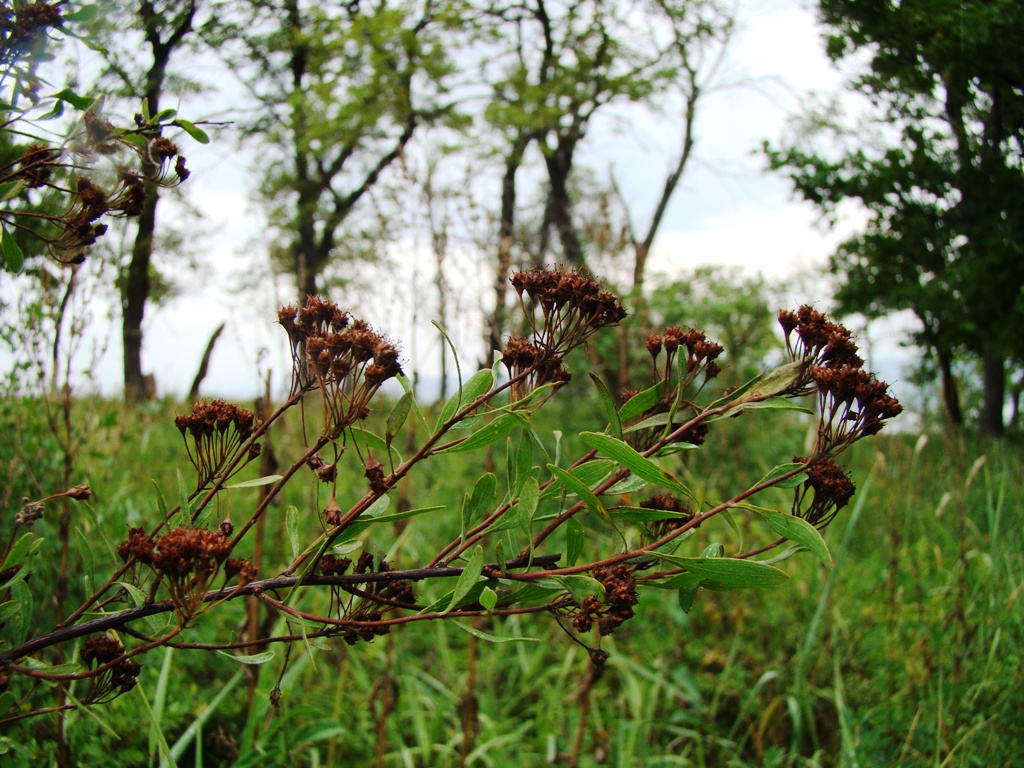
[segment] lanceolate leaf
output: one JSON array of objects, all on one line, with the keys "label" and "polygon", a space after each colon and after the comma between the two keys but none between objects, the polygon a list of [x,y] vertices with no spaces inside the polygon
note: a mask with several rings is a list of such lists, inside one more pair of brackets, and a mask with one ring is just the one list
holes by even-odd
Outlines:
[{"label": "lanceolate leaf", "polygon": [[478,545],[474,550],[469,560],[457,582],[450,603],[444,612],[447,613],[454,609],[459,602],[477,582],[481,576],[484,558],[484,551],[482,546]]},{"label": "lanceolate leaf", "polygon": [[237,662],[248,665],[262,665],[272,660],[276,655],[276,651],[268,651],[251,655],[235,655],[226,651],[220,650],[217,652]]},{"label": "lanceolate leaf", "polygon": [[[571,475],[576,478],[588,488],[593,489],[616,469],[617,463],[601,459],[587,462],[571,470],[565,470]],[[554,498],[560,495],[562,488],[558,483],[553,483],[546,488],[541,495],[542,499]]]},{"label": "lanceolate leaf", "polygon": [[664,382],[659,382],[653,386],[636,394],[623,405],[618,414],[620,419],[623,424],[630,422],[651,409],[660,401],[664,390]]},{"label": "lanceolate leaf", "polygon": [[775,567],[754,561],[722,557],[704,558],[683,557],[654,552],[656,556],[701,577],[701,586],[715,590],[726,590],[771,587],[787,581],[789,577],[785,572]]},{"label": "lanceolate leaf", "polygon": [[227,489],[238,489],[265,486],[273,484],[282,479],[282,475],[270,475],[224,486]]},{"label": "lanceolate leaf", "polygon": [[520,415],[515,413],[504,413],[462,441],[445,450],[454,453],[476,450],[503,439],[518,427],[526,424],[526,420]]},{"label": "lanceolate leaf", "polygon": [[591,432],[582,432],[579,437],[585,444],[599,451],[640,477],[647,481],[682,494],[692,499],[693,495],[689,488],[665,471],[652,461],[644,457],[627,444],[609,436]]},{"label": "lanceolate leaf", "polygon": [[584,483],[565,470],[548,463],[548,468],[566,488],[574,493],[585,503],[588,508],[606,520],[610,520],[609,514],[600,501]]},{"label": "lanceolate leaf", "polygon": [[589,375],[599,394],[606,416],[608,419],[610,432],[615,436],[621,438],[622,434],[622,428],[619,416],[615,406],[613,397],[600,377],[591,372]]},{"label": "lanceolate leaf", "polygon": [[458,628],[482,640],[492,643],[529,642],[539,642],[538,638],[516,637],[501,637],[484,632],[473,627],[459,622],[451,622]]},{"label": "lanceolate leaf", "polygon": [[193,124],[192,122],[179,118],[176,122],[194,140],[202,144],[208,144],[210,139],[207,133]]},{"label": "lanceolate leaf", "polygon": [[758,513],[775,532],[789,540],[806,547],[821,559],[830,570],[834,562],[825,542],[818,530],[811,524],[805,520],[790,514],[772,511]]},{"label": "lanceolate leaf", "polygon": [[404,392],[402,396],[393,408],[387,420],[385,436],[385,442],[389,446],[404,424],[409,414],[413,404],[413,394],[410,392]]}]

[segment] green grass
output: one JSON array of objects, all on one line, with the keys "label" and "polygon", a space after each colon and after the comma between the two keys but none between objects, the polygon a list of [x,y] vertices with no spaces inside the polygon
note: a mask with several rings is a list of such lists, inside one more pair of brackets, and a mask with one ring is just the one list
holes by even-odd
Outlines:
[{"label": "green grass", "polygon": [[[774,590],[721,593],[701,591],[689,614],[682,612],[673,593],[643,592],[637,616],[602,643],[612,656],[602,674],[593,677],[587,657],[547,616],[485,621],[479,627],[498,636],[536,638],[539,642],[488,644],[444,623],[421,624],[351,648],[335,639],[326,651],[293,646],[277,710],[268,704],[286,654],[256,670],[222,656],[191,651],[149,653],[138,689],[106,706],[67,714],[66,734],[79,765],[321,765],[374,765],[379,751],[386,766],[566,766],[578,740],[578,766],[1011,766],[1024,751],[1022,664],[1024,657],[1024,612],[1018,604],[1024,584],[1024,472],[1019,444],[989,444],[934,435],[925,445],[914,435],[883,434],[858,445],[851,458],[858,493],[827,532],[836,565],[829,573],[806,552],[783,564],[792,580]],[[116,403],[77,403],[84,442],[74,477],[95,490],[90,514],[76,514],[73,525],[91,543],[98,577],[110,562],[103,539],[116,547],[131,526],[151,520],[157,508],[155,484],[169,500],[177,497],[177,471],[189,469],[167,406],[124,417]],[[774,415],[771,419],[729,419],[702,450],[687,455],[686,480],[710,498],[754,480],[802,449],[804,427]],[[412,479],[405,504],[448,504],[446,519],[417,518],[398,540],[377,535],[366,545],[402,564],[422,562],[435,542],[457,535],[460,500],[482,471],[463,456],[447,459]],[[262,574],[269,575],[289,558],[283,508],[297,506],[304,538],[317,530],[316,511],[328,500],[311,480],[301,480],[267,521],[268,557]],[[4,758],[4,765],[45,765],[52,759],[54,717],[42,717],[10,727],[1,735],[20,745]],[[37,473],[9,475],[8,500],[45,484],[54,458],[33,448]],[[188,639],[222,637],[241,621],[241,604],[205,618]],[[44,563],[31,588],[41,601],[57,572]],[[298,443],[295,423],[274,438],[282,458]],[[365,480],[353,469],[340,485],[352,499],[362,494]],[[736,534],[722,524],[705,533],[734,548]],[[241,517],[251,490],[232,492],[231,512]],[[548,425],[569,419],[569,405],[554,404]],[[80,574],[70,580],[72,600],[86,591]],[[474,714],[470,742],[464,746],[463,717]],[[44,517],[36,531],[54,541],[54,528]],[[748,543],[758,532],[741,519],[740,527]],[[497,450],[494,471],[502,478],[505,457]],[[599,413],[599,406],[586,401],[571,408]],[[302,600],[319,605],[326,598],[311,591]],[[8,445],[5,456],[18,460],[18,445]],[[76,569],[84,553],[72,545]],[[44,434],[36,418],[29,429]]]}]

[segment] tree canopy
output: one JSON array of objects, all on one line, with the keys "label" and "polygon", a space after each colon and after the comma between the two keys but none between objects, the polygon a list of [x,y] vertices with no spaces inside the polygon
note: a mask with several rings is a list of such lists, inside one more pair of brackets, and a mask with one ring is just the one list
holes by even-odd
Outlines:
[{"label": "tree canopy", "polygon": [[867,99],[855,101],[856,119],[850,119],[834,104],[811,109],[802,129],[780,147],[765,146],[771,167],[789,176],[798,194],[831,216],[842,201],[857,201],[871,214],[866,229],[841,244],[832,257],[831,268],[839,278],[837,297],[843,310],[875,315],[910,309],[921,322],[917,340],[936,356],[942,373],[946,409],[954,422],[960,415],[951,362],[960,354],[981,362],[984,385],[983,430],[1001,432],[1007,362],[1022,358],[1022,339],[1015,331],[1024,312],[1024,210],[1024,174],[1021,167],[1024,133],[1024,8],[1014,0],[963,3],[951,0],[913,0],[897,3],[880,0],[822,0],[818,5],[829,57],[854,68],[847,87]]}]

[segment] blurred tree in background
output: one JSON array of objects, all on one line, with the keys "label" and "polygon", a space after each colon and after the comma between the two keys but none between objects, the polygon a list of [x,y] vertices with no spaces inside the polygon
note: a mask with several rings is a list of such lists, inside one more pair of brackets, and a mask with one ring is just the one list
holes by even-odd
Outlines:
[{"label": "blurred tree in background", "polygon": [[952,363],[961,354],[980,363],[984,394],[979,426],[988,434],[1002,433],[1008,365],[1019,364],[1024,350],[1019,329],[1024,318],[1024,95],[1024,6],[1015,0],[963,3],[958,0],[911,0],[897,4],[882,0],[822,0],[818,5],[831,59],[854,68],[848,89],[865,97],[848,117],[836,104],[812,107],[793,137],[782,146],[766,148],[771,168],[789,176],[797,193],[831,217],[843,201],[857,201],[871,213],[867,228],[839,246],[832,259],[832,270],[839,281],[837,296],[843,311],[875,316],[910,309],[921,324],[915,340],[937,360],[947,414],[954,425],[963,420]]}]

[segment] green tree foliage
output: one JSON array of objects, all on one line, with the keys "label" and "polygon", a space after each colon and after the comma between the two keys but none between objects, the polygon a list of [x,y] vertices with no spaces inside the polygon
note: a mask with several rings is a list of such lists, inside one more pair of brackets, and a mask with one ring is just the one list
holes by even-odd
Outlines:
[{"label": "green tree foliage", "polygon": [[1024,174],[1021,167],[1024,136],[1024,7],[1015,0],[967,3],[951,0],[913,0],[897,3],[880,0],[821,0],[819,8],[831,59],[855,68],[847,87],[865,97],[855,126],[834,109],[820,107],[809,112],[803,131],[779,147],[766,147],[771,167],[788,175],[798,193],[830,216],[843,201],[855,200],[871,213],[867,228],[841,245],[832,257],[832,269],[840,279],[838,298],[843,310],[876,315],[910,309],[921,323],[917,340],[938,359],[948,414],[955,423],[961,417],[951,363],[961,353],[981,362],[984,382],[983,431],[1001,433],[1007,361],[1021,357],[1020,319],[1024,316]]},{"label": "green tree foliage", "polygon": [[[680,178],[692,148],[692,127],[697,101],[728,38],[733,22],[728,10],[713,0],[682,4],[629,2],[612,4],[589,1],[538,0],[532,3],[498,3],[485,8],[483,18],[493,49],[486,63],[487,80],[492,84],[492,96],[484,114],[488,124],[505,142],[498,151],[504,162],[500,207],[495,311],[490,321],[490,345],[497,349],[503,325],[507,290],[504,279],[514,261],[513,246],[518,241],[523,247],[525,259],[539,265],[554,256],[581,267],[588,259],[586,225],[578,213],[580,149],[597,115],[613,105],[633,103],[656,107],[682,97],[684,132],[680,157],[668,174],[663,195],[647,231],[638,238],[629,233],[636,250],[638,285],[642,284],[643,266],[668,201]],[[516,184],[532,146],[538,150],[543,164],[543,211],[536,233],[523,233],[522,198]]]},{"label": "green tree foliage", "polygon": [[747,276],[740,269],[715,266],[703,266],[693,269],[676,281],[660,285],[653,291],[648,305],[651,321],[657,325],[681,325],[702,328],[725,348],[729,367],[729,376],[722,381],[725,386],[739,384],[759,374],[777,347],[776,335],[772,309],[772,295],[777,291],[761,276]]},{"label": "green tree foliage", "polygon": [[392,0],[363,7],[357,2],[333,7],[299,0],[253,0],[245,5],[236,33],[241,46],[234,59],[237,69],[258,105],[257,117],[244,127],[261,151],[261,197],[269,212],[273,237],[271,249],[279,265],[297,276],[299,296],[313,295],[323,288],[325,273],[332,262],[373,255],[376,237],[359,237],[360,230],[349,217],[422,126],[443,120],[454,113],[447,83],[453,72],[452,45],[459,18],[454,2]]}]

